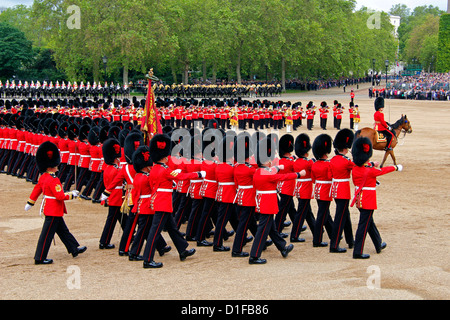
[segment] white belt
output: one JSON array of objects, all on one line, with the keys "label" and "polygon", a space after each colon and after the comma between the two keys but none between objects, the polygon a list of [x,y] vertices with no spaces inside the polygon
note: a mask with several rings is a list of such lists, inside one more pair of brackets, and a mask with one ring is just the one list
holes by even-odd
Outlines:
[{"label": "white belt", "polygon": [[199,183],[203,182],[203,180],[190,180],[190,183]]},{"label": "white belt", "polygon": [[153,195],[149,194],[146,194],[148,195],[142,195],[141,194],[140,199],[149,198]]},{"label": "white belt", "polygon": [[121,186],[117,186],[113,189],[123,189],[123,187]]},{"label": "white belt", "polygon": [[243,185],[245,186],[238,185],[238,189],[252,189],[253,187],[253,185]]},{"label": "white belt", "polygon": [[69,151],[60,151],[61,154],[69,153]]},{"label": "white belt", "polygon": [[315,183],[318,184],[316,183],[321,184],[330,184],[333,182],[331,181],[326,181],[320,180],[316,180]]},{"label": "white belt", "polygon": [[10,139],[11,142],[16,141],[18,140],[16,139]]},{"label": "white belt", "polygon": [[212,183],[217,183],[217,181],[213,180],[204,179],[203,181],[205,182]]},{"label": "white belt", "polygon": [[45,196],[45,199],[52,199],[56,200],[56,197],[49,196]]},{"label": "white belt", "polygon": [[348,182],[351,180],[349,179],[334,179],[333,177],[332,182]]},{"label": "white belt", "polygon": [[305,182],[312,181],[312,179],[310,178],[306,178],[304,179],[296,179],[296,182]]},{"label": "white belt", "polygon": [[91,160],[96,161],[102,160],[102,158],[91,158]]},{"label": "white belt", "polygon": [[218,182],[219,186],[230,185],[235,185],[235,183],[233,182],[219,182],[219,184]]},{"label": "white belt", "polygon": [[90,157],[90,155],[80,155],[80,157],[83,157],[81,158],[86,157]]},{"label": "white belt", "polygon": [[376,189],[376,187],[363,187],[362,190],[371,190],[375,191]]},{"label": "white belt", "polygon": [[275,190],[259,191],[257,189],[256,193],[257,195],[262,194],[275,194],[278,192]]},{"label": "white belt", "polygon": [[173,189],[158,188],[156,191],[159,192],[168,192],[172,193],[173,191]]}]

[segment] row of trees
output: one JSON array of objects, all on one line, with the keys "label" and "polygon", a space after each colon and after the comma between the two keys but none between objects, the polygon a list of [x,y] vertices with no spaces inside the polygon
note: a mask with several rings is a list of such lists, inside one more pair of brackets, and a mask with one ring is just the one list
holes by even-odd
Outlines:
[{"label": "row of trees", "polygon": [[[146,73],[151,66],[156,75],[170,83],[186,83],[193,78],[215,80],[220,77],[240,83],[244,80],[275,78],[283,82],[287,78],[306,79],[310,80],[332,78],[364,76],[372,66],[372,58],[377,60],[376,70],[384,70],[385,59],[395,62],[397,45],[387,12],[370,12],[364,7],[356,11],[356,0],[127,0],[35,0],[31,7],[17,6],[0,13],[0,21],[13,26],[21,31],[34,47],[50,51],[58,69],[64,72],[67,80],[110,80],[128,82],[134,75]],[[108,58],[106,68],[102,61],[103,56]]]},{"label": "row of trees", "polygon": [[399,59],[408,63],[421,64],[425,71],[440,71],[445,72],[445,70],[436,70],[438,54],[439,30],[440,18],[445,12],[434,6],[430,5],[418,6],[412,10],[404,4],[396,4],[390,9],[389,14],[401,16],[401,22],[398,29],[399,47]]}]

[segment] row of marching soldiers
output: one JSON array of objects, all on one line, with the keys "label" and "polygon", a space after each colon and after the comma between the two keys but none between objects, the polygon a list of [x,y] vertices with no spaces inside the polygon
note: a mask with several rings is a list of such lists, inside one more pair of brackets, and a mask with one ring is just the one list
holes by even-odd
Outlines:
[{"label": "row of marching soldiers", "polygon": [[[186,132],[166,129],[165,133],[157,134],[146,145],[141,131],[133,130],[126,136],[123,146],[114,136],[107,138],[102,145],[104,190],[100,199],[108,208],[108,214],[100,240],[99,249],[112,249],[111,236],[117,222],[121,224],[123,231],[118,253],[132,261],[142,261],[144,268],[161,268],[163,263],[154,261],[156,251],[162,256],[171,250],[162,231],[167,231],[182,261],[196,253],[195,248],[189,248],[189,242],[194,241],[199,246],[207,246],[218,252],[231,252],[231,257],[248,257],[250,264],[263,264],[267,261],[261,257],[263,251],[273,243],[285,259],[294,247],[293,243],[306,241],[300,236],[305,220],[313,234],[313,247],[325,247],[329,245],[323,238],[325,229],[330,239],[329,252],[346,253],[345,248],[339,246],[342,233],[349,248],[353,248],[353,258],[370,258],[362,252],[367,232],[370,236],[378,254],[385,246],[373,220],[373,213],[376,208],[376,177],[403,168],[399,165],[376,169],[377,163],[370,162],[373,146],[368,138],[355,138],[350,129],[339,130],[334,140],[327,134],[320,134],[311,145],[308,134],[300,134],[296,139],[288,133],[279,139],[276,135],[257,132],[252,136],[246,132],[238,133],[208,128]],[[32,208],[40,194],[45,194],[41,211],[46,217],[36,252],[35,263],[52,263],[47,257],[50,241],[56,232],[61,237],[69,252],[75,256],[87,249],[79,245],[64,223],[64,201],[79,197],[79,190],[64,191],[57,175],[61,162],[59,149],[53,142],[45,141],[36,150],[36,163],[42,174],[24,209]],[[360,212],[360,219],[354,238],[348,209],[355,203]],[[292,224],[289,245],[286,239],[289,235],[283,231],[288,214]],[[310,205],[312,199],[317,199],[318,209],[315,217]],[[233,248],[225,246],[223,242],[234,234]],[[350,178],[357,187],[351,204]],[[333,220],[330,212],[330,203],[336,201],[336,212]],[[182,223],[187,222],[185,233],[179,231]],[[250,252],[244,250],[248,242],[252,242]],[[352,149],[353,160],[345,155]],[[121,166],[122,155],[125,154],[126,163]],[[329,158],[333,146],[336,155]],[[308,158],[311,149],[315,159]],[[294,198],[299,201],[295,209]],[[213,235],[212,243],[206,239]],[[227,230],[228,223],[234,231]]]}]

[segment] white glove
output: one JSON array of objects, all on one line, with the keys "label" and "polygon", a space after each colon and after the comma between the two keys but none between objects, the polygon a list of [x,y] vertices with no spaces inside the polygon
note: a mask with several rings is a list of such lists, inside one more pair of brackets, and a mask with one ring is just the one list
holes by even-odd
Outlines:
[{"label": "white glove", "polygon": [[395,166],[398,168],[397,169],[397,171],[402,171],[403,170],[403,166],[400,164]]},{"label": "white glove", "polygon": [[284,165],[279,165],[277,166],[279,170],[284,170]]},{"label": "white glove", "polygon": [[301,175],[302,177],[306,175],[306,170],[302,169],[304,170],[302,170],[298,173],[300,173],[300,177]]},{"label": "white glove", "polygon": [[27,203],[25,206],[25,211],[26,211],[30,210],[33,206]]},{"label": "white glove", "polygon": [[103,201],[107,200],[108,198],[108,196],[102,193],[100,200]]},{"label": "white glove", "polygon": [[179,173],[183,172],[182,171],[181,169],[177,169],[175,170],[174,171],[174,172]]},{"label": "white glove", "polygon": [[206,172],[204,171],[200,171],[201,177],[204,178],[206,177]]},{"label": "white glove", "polygon": [[77,198],[78,197],[80,192],[77,190],[73,190],[72,192],[73,198]]}]

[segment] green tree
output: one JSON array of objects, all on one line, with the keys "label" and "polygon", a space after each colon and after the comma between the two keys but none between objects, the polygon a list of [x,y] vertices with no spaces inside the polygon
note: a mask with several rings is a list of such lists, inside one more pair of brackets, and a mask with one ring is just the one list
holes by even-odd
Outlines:
[{"label": "green tree", "polygon": [[2,22],[0,25],[0,79],[9,79],[17,72],[23,68],[25,64],[29,63],[32,60],[33,56],[31,41],[27,40],[24,33],[16,28],[6,23]]},{"label": "green tree", "polygon": [[450,14],[443,14],[440,19],[439,30],[438,43],[437,66],[437,72],[450,72]]}]

